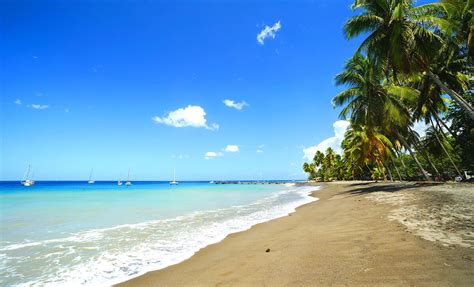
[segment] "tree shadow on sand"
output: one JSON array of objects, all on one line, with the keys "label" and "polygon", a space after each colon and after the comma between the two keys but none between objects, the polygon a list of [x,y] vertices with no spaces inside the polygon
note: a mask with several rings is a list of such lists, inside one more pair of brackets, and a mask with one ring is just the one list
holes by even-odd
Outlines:
[{"label": "tree shadow on sand", "polygon": [[356,183],[348,185],[352,187],[347,190],[340,193],[341,194],[350,196],[363,195],[368,194],[376,192],[397,192],[403,190],[413,189],[421,187],[428,187],[438,185],[441,183],[416,182],[392,183],[384,183],[380,182],[378,183]]}]

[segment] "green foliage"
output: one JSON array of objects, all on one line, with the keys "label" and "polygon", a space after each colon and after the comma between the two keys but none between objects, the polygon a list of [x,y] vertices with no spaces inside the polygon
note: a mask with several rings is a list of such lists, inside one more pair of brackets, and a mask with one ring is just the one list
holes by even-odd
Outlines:
[{"label": "green foliage", "polygon": [[308,173],[308,179],[310,180],[314,180],[316,177],[315,171],[315,167],[314,163],[311,163],[309,164],[305,162],[303,166],[303,168],[304,172]]},{"label": "green foliage", "polygon": [[308,179],[313,180],[323,181],[338,180],[346,180],[351,178],[351,174],[349,173],[347,168],[346,163],[341,155],[336,154],[332,148],[328,148],[325,153],[320,152],[322,151],[317,151],[313,159],[313,163],[304,163],[303,169],[308,175]]},{"label": "green foliage", "polygon": [[[457,105],[453,104],[449,108],[447,115],[447,119],[451,121],[451,125],[450,128],[455,136],[451,141],[455,147],[455,151],[457,154],[461,162],[463,168],[467,170],[474,171],[474,121],[467,116],[464,110],[460,109]],[[465,98],[472,104],[474,104],[474,92],[469,92],[465,94]]]},{"label": "green foliage", "polygon": [[[415,7],[412,0],[356,0],[351,7],[360,13],[347,21],[343,29],[348,39],[362,35],[367,35],[353,57],[347,61],[342,72],[335,76],[336,84],[347,88],[333,98],[334,107],[343,107],[339,117],[350,120],[351,124],[342,143],[343,155],[336,155],[331,148],[324,153],[317,151],[312,162],[304,168],[310,178],[322,180],[345,179],[386,179],[386,172],[397,178],[413,180],[427,178],[427,169],[435,179],[450,179],[465,170],[474,170],[474,97],[472,91],[474,75],[474,0],[444,0]],[[431,126],[421,140],[412,127],[417,121],[423,121]],[[453,102],[447,100],[446,95],[452,98]]]},{"label": "green foliage", "polygon": [[383,172],[378,169],[380,168],[374,167],[371,171],[371,178],[374,180],[379,180],[383,178]]}]

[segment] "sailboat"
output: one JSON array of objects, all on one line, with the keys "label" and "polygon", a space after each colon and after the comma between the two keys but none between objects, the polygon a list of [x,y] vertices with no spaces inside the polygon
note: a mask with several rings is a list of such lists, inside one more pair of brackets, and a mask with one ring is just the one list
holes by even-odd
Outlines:
[{"label": "sailboat", "polygon": [[117,183],[118,186],[122,186],[123,184],[123,182],[119,180]]},{"label": "sailboat", "polygon": [[31,180],[30,177],[31,166],[29,165],[28,164],[28,168],[21,183],[24,186],[28,186],[26,187],[34,185],[34,180]]},{"label": "sailboat", "polygon": [[175,172],[175,168],[174,170],[173,181],[170,182],[170,185],[177,185],[178,183],[176,180]]},{"label": "sailboat", "polygon": [[93,169],[91,169],[90,176],[88,182],[88,184],[94,184],[95,182],[96,181],[92,180]]},{"label": "sailboat", "polygon": [[131,186],[132,184],[130,180],[130,170],[129,168],[128,173],[126,185],[127,186]]}]

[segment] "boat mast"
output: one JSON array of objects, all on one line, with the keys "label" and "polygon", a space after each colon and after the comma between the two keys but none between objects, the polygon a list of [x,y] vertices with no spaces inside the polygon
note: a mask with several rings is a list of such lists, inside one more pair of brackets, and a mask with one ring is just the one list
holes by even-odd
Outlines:
[{"label": "boat mast", "polygon": [[29,164],[26,172],[23,178],[23,181],[26,181],[28,179],[30,172],[30,164]]}]

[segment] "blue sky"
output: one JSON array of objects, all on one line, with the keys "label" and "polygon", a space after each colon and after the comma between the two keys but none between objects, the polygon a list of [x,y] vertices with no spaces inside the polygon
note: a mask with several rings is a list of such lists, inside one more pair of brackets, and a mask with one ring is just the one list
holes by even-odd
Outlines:
[{"label": "blue sky", "polygon": [[[13,180],[21,178],[28,164],[32,165],[36,179],[86,179],[92,167],[97,180],[124,178],[129,167],[133,180],[169,180],[176,166],[177,180],[238,179],[304,179],[301,167],[307,147],[332,145],[338,141],[334,134],[342,124],[333,126],[339,111],[333,108],[329,100],[343,88],[334,86],[334,77],[359,44],[358,40],[345,40],[341,29],[346,19],[355,13],[349,8],[352,1],[335,0],[331,1],[290,1],[286,2],[214,1],[129,1],[93,3],[82,1],[19,1],[3,2],[0,12],[2,21],[1,70],[1,180]],[[264,30],[260,41],[256,37]]]}]

